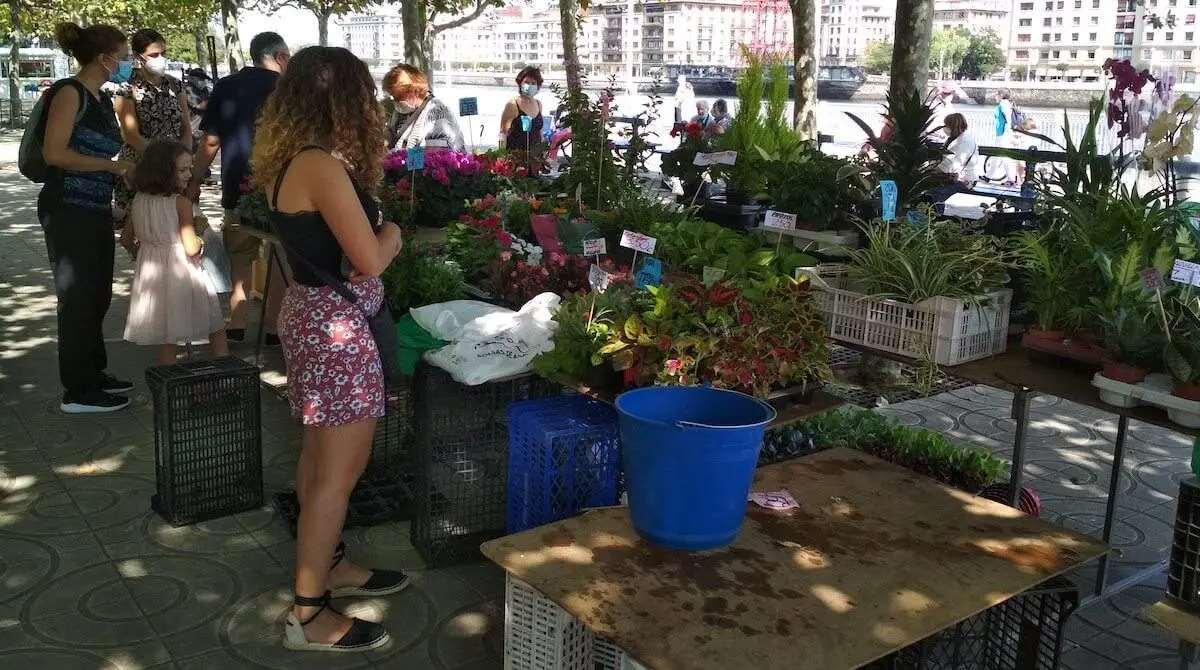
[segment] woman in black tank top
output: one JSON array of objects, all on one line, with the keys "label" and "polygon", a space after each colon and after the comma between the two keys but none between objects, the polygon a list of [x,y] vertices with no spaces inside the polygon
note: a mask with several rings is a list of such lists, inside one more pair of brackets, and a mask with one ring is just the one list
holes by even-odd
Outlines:
[{"label": "woman in black tank top", "polygon": [[521,70],[516,77],[519,95],[508,102],[501,116],[500,137],[502,147],[510,151],[528,151],[542,146],[546,142],[543,131],[543,119],[541,103],[536,98],[543,81],[539,68],[530,66]]},{"label": "woman in black tank top", "polygon": [[271,194],[269,219],[283,245],[295,279],[281,305],[278,328],[287,369],[289,398],[293,412],[303,424],[303,441],[295,479],[299,508],[294,605],[285,622],[284,647],[307,651],[365,651],[384,645],[390,637],[380,624],[348,618],[330,607],[330,597],[388,595],[408,586],[408,577],[399,571],[368,570],[350,562],[339,539],[350,495],[367,461],[377,420],[385,414],[384,380],[379,351],[368,323],[382,306],[383,288],[378,276],[400,250],[399,228],[382,220],[369,190],[379,181],[385,147],[384,123],[376,102],[375,84],[366,66],[344,48],[310,47],[292,57],[260,119],[251,162],[252,175]]}]

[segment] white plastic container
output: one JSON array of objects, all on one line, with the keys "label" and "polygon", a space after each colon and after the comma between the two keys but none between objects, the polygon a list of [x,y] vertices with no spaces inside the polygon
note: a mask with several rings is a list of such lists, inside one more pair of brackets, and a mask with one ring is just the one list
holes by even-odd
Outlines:
[{"label": "white plastic container", "polygon": [[825,319],[827,335],[832,339],[918,360],[930,360],[939,365],[951,366],[991,356],[1006,351],[1012,292],[1006,289],[969,300],[933,297],[916,304],[878,298],[853,290],[847,265],[823,265],[800,270],[812,280],[812,294]]},{"label": "white plastic container", "polygon": [[1145,381],[1138,384],[1132,384],[1116,381],[1097,373],[1093,376],[1092,385],[1099,390],[1100,399],[1107,404],[1128,409],[1140,405],[1151,405],[1165,410],[1170,420],[1178,425],[1190,428],[1200,428],[1200,402],[1179,397],[1164,389],[1170,389],[1170,379],[1164,375],[1149,375]]}]

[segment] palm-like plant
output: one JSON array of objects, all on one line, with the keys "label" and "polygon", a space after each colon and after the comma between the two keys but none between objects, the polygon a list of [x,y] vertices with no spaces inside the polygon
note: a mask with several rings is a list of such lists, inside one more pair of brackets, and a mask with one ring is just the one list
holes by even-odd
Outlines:
[{"label": "palm-like plant", "polygon": [[1043,232],[1023,231],[1010,238],[1010,249],[1016,266],[1025,271],[1024,281],[1028,291],[1028,303],[1034,314],[1036,329],[1046,331],[1070,328],[1071,324],[1071,311],[1078,298],[1076,291],[1076,279],[1080,271],[1078,265],[1072,265],[1063,249],[1058,248],[1057,238]]},{"label": "palm-like plant", "polygon": [[902,94],[890,93],[887,97],[884,128],[892,128],[886,138],[878,136],[867,123],[853,113],[846,112],[847,116],[863,130],[875,152],[874,157],[861,164],[849,166],[838,176],[843,179],[864,170],[871,173],[874,181],[889,179],[897,184],[899,195],[897,209],[902,213],[946,183],[948,178],[938,167],[947,153],[943,143],[935,140],[932,134],[938,130],[932,105],[932,97],[923,99],[917,91]]}]

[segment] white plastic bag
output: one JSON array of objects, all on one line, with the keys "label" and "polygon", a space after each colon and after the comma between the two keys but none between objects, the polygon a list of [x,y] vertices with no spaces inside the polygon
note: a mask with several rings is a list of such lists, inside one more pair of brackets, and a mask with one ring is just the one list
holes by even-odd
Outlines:
[{"label": "white plastic bag", "polygon": [[[532,299],[517,312],[473,301],[456,301],[411,310],[416,321],[437,338],[452,342],[444,348],[425,353],[425,360],[449,372],[456,381],[471,386],[527,372],[535,356],[554,349],[553,334],[557,324],[552,320],[553,310],[559,305],[560,297],[552,293],[543,293]],[[459,319],[470,315],[476,315],[464,321]]]},{"label": "white plastic bag", "polygon": [[203,233],[204,251],[201,260],[201,266],[204,270],[210,284],[216,294],[229,293],[232,289],[230,260],[224,247],[221,234],[210,228]]}]

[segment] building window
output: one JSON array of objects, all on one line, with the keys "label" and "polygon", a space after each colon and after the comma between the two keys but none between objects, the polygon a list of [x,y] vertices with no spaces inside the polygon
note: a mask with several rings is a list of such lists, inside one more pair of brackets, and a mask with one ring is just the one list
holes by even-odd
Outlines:
[{"label": "building window", "polygon": [[1048,42],[1052,41],[1050,39],[1051,35],[1048,33],[1046,33],[1042,35],[1042,42]]},{"label": "building window", "polygon": [[1182,50],[1182,60],[1192,60],[1192,50]]},{"label": "building window", "polygon": [[1015,58],[1018,60],[1028,60],[1029,56],[1028,50],[1022,50],[1015,50]]},{"label": "building window", "polygon": [[1081,22],[1080,17],[1076,16],[1077,17],[1073,17],[1073,20],[1072,25],[1077,26],[1079,26]]},{"label": "building window", "polygon": [[1040,51],[1040,58],[1041,60],[1045,60],[1049,59],[1049,51],[1043,50],[1044,51]]},{"label": "building window", "polygon": [[1143,59],[1149,60],[1152,59],[1152,49],[1143,49],[1142,54]]},{"label": "building window", "polygon": [[1043,26],[1046,27],[1050,27],[1052,24],[1052,19],[1050,18],[1045,18],[1043,21]]},{"label": "building window", "polygon": [[1019,19],[1019,26],[1022,27],[1030,27],[1032,23],[1032,19]]},{"label": "building window", "polygon": [[1194,33],[1192,32],[1189,32],[1185,33],[1185,42],[1186,42],[1190,43],[1194,41]]},{"label": "building window", "polygon": [[1054,36],[1054,41],[1057,42],[1062,42],[1061,33],[1055,33]]},{"label": "building window", "polygon": [[1052,53],[1052,58],[1056,60],[1060,59],[1061,57],[1061,52],[1058,50],[1054,50]]},{"label": "building window", "polygon": [[1087,51],[1087,56],[1089,60],[1094,60],[1096,57],[1096,51],[1092,50]]},{"label": "building window", "polygon": [[1025,43],[1029,43],[1031,38],[1030,34],[1024,33],[1018,35],[1018,42]]},{"label": "building window", "polygon": [[1166,32],[1165,35],[1165,40],[1168,41],[1173,41],[1173,32]]},{"label": "building window", "polygon": [[1094,43],[1097,39],[1097,33],[1089,33],[1089,41]]},{"label": "building window", "polygon": [[1023,11],[1032,11],[1034,8],[1034,2],[1022,2],[1019,8]]},{"label": "building window", "polygon": [[1154,39],[1154,33],[1152,32],[1147,32],[1145,36],[1146,41],[1153,41]]}]

